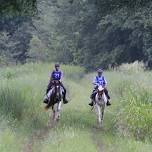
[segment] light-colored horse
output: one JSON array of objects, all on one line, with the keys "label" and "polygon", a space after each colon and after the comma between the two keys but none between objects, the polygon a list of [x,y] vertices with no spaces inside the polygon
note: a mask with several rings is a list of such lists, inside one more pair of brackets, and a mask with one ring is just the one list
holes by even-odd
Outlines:
[{"label": "light-colored horse", "polygon": [[102,127],[104,115],[104,111],[107,104],[107,98],[104,92],[104,88],[100,85],[99,84],[95,98],[94,104],[94,108],[97,116],[97,122],[100,128],[101,127]]}]

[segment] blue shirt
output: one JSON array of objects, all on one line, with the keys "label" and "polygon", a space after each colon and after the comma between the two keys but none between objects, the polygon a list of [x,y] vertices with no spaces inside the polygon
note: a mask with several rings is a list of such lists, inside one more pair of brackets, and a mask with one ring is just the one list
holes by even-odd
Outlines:
[{"label": "blue shirt", "polygon": [[54,70],[51,74],[51,79],[54,80],[61,80],[62,76],[63,76],[62,71],[58,71]]},{"label": "blue shirt", "polygon": [[96,76],[93,81],[93,83],[95,86],[98,85],[104,86],[108,83],[107,82],[104,77],[105,76],[99,76],[101,77],[97,76]]}]

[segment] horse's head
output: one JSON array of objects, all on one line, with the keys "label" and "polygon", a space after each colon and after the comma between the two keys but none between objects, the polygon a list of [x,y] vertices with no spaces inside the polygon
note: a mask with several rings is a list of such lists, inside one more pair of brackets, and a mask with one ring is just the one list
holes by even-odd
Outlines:
[{"label": "horse's head", "polygon": [[61,85],[60,81],[54,81],[54,85],[55,89],[54,92],[55,90],[55,97],[59,102],[61,99]]},{"label": "horse's head", "polygon": [[98,97],[98,99],[101,100],[102,98],[102,96],[104,92],[104,88],[100,85],[98,88],[98,93],[97,91]]}]

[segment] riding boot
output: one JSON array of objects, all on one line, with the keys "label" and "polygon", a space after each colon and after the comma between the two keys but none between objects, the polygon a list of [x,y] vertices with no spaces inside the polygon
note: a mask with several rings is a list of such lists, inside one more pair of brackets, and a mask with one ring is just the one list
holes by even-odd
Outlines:
[{"label": "riding boot", "polygon": [[88,104],[91,106],[93,106],[93,100]]},{"label": "riding boot", "polygon": [[108,95],[107,93],[107,98],[110,99],[109,93]]},{"label": "riding boot", "polygon": [[90,97],[91,98],[91,102],[88,104],[91,106],[93,106],[94,102],[93,102],[95,98],[95,93],[94,90]]},{"label": "riding boot", "polygon": [[67,92],[65,87],[64,86],[62,82],[60,84],[62,87],[64,91],[63,92],[63,103],[66,104],[68,103],[68,100],[66,98],[66,92]]},{"label": "riding boot", "polygon": [[110,98],[109,93],[107,89],[104,89],[105,94],[108,99],[110,100]]},{"label": "riding boot", "polygon": [[48,104],[49,100],[47,95],[45,95],[43,102],[43,103]]},{"label": "riding boot", "polygon": [[110,106],[111,104],[109,100],[107,100],[107,106]]},{"label": "riding boot", "polygon": [[108,100],[107,101],[107,106],[110,106],[111,104],[109,100],[110,100],[110,97],[107,89],[104,90],[106,96]]},{"label": "riding boot", "polygon": [[68,100],[66,98],[66,93],[63,93],[63,103],[66,104],[68,103]]}]

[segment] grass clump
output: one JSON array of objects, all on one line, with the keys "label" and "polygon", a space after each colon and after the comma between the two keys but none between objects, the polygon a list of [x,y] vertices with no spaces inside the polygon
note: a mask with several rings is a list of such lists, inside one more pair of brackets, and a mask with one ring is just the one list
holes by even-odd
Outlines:
[{"label": "grass clump", "polygon": [[142,87],[141,85],[133,84],[134,85],[129,85],[126,87],[124,87],[122,95],[121,102],[120,110],[117,115],[117,127],[118,127],[120,132],[124,134],[122,135],[129,136],[133,136],[137,139],[146,141],[147,140],[152,141],[152,127],[151,129],[152,123],[152,116],[151,118],[152,112],[152,94],[150,89]]}]

